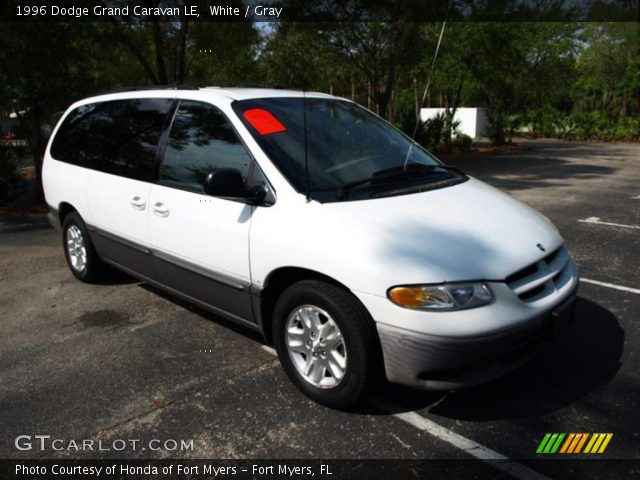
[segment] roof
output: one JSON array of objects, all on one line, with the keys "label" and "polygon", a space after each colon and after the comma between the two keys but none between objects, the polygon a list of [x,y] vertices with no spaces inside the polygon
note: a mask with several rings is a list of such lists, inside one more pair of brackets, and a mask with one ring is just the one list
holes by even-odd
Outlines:
[{"label": "roof", "polygon": [[78,105],[101,101],[105,101],[121,99],[142,98],[154,98],[163,97],[168,94],[172,97],[178,95],[179,96],[178,92],[191,93],[196,92],[229,98],[233,100],[244,100],[260,98],[289,97],[302,97],[303,95],[314,98],[339,98],[331,95],[317,92],[304,92],[301,90],[291,90],[268,88],[249,88],[201,87],[178,86],[156,87],[151,86],[149,87],[133,87],[82,99],[73,105]]},{"label": "roof", "polygon": [[242,100],[260,98],[287,97],[301,97],[305,95],[310,97],[337,98],[331,95],[317,92],[304,92],[301,90],[292,90],[261,88],[234,88],[212,87],[206,87],[200,90],[204,90],[211,91],[226,96],[235,100]]}]

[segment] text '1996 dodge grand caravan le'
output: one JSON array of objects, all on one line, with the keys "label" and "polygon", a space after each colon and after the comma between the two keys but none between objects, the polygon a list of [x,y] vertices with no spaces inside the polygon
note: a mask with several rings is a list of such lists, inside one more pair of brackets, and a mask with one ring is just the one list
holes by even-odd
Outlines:
[{"label": "text '1996 dodge grand caravan le'", "polygon": [[97,281],[110,265],[206,309],[263,333],[275,346],[284,369],[298,388],[316,401],[341,408],[358,401],[381,373],[390,381],[425,389],[452,389],[488,381],[516,368],[538,351],[572,320],[578,282],[577,270],[556,228],[543,216],[505,194],[441,162],[383,120],[351,101],[323,94],[263,89],[180,88],[122,92],[85,99],[71,106],[58,123],[45,154],[43,180],[52,223],[61,228],[64,250],[70,269],[80,281]]}]

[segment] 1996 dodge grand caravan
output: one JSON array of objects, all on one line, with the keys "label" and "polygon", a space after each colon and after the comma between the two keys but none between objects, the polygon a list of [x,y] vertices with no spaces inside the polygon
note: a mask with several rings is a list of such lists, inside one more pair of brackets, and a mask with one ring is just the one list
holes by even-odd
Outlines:
[{"label": "1996 dodge grand caravan", "polygon": [[359,400],[378,375],[384,373],[389,381],[425,389],[449,389],[476,384],[502,375],[525,362],[572,319],[578,282],[577,269],[555,227],[543,216],[505,194],[441,162],[383,120],[351,101],[323,94],[263,89],[180,88],[123,92],[86,99],[71,106],[56,126],[45,155],[43,180],[52,223],[61,229],[64,250],[71,272],[83,282],[99,281],[108,264],[199,306],[258,331],[274,344],[284,369],[298,388],[310,397],[329,406],[344,407]]}]

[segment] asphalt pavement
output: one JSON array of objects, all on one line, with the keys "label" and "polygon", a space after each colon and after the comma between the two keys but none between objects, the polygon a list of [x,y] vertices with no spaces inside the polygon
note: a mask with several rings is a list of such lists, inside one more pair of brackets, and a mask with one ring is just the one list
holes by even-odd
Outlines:
[{"label": "asphalt pavement", "polygon": [[[87,285],[74,280],[65,263],[59,235],[51,229],[1,226],[0,235],[0,458],[66,457],[133,458],[359,458],[470,459],[475,445],[527,464],[546,432],[610,432],[614,435],[601,459],[640,459],[640,418],[638,414],[640,387],[640,148],[639,144],[558,142],[521,142],[518,151],[447,159],[472,175],[512,194],[549,217],[562,233],[583,277],[573,331],[518,370],[500,379],[472,389],[443,393],[423,392],[392,385],[385,386],[371,401],[348,412],[332,411],[309,400],[295,389],[259,336],[166,295],[122,274],[103,285]],[[90,451],[15,448],[16,436],[46,434],[58,439],[99,439],[108,447],[117,439],[141,439],[137,449]],[[178,448],[149,449],[149,439],[175,440]],[[192,448],[180,449],[181,440]],[[537,463],[531,467],[545,472]]]}]

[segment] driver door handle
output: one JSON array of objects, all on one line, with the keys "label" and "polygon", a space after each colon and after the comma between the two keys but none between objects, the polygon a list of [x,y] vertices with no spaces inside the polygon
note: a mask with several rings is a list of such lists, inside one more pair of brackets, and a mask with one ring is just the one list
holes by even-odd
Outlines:
[{"label": "driver door handle", "polygon": [[169,209],[164,203],[160,202],[156,202],[153,206],[153,210],[155,214],[161,217],[167,217],[169,214]]},{"label": "driver door handle", "polygon": [[137,195],[131,199],[130,204],[134,209],[140,210],[144,210],[146,207],[146,203],[143,198]]}]

